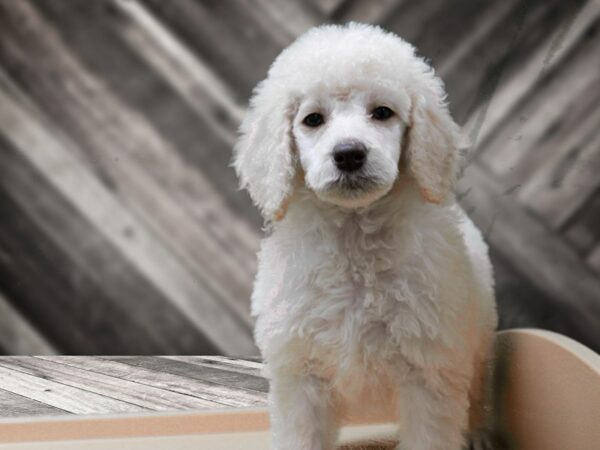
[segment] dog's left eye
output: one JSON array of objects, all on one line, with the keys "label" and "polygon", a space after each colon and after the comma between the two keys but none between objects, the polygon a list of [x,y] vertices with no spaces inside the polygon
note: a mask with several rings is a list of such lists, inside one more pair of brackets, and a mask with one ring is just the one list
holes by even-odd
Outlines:
[{"label": "dog's left eye", "polygon": [[316,113],[312,113],[308,115],[303,119],[303,124],[304,124],[310,127],[317,127],[324,123],[324,118],[322,114]]},{"label": "dog's left eye", "polygon": [[374,109],[371,113],[371,117],[377,120],[384,121],[388,119],[392,116],[394,115],[394,113],[390,108],[383,106],[379,106]]}]

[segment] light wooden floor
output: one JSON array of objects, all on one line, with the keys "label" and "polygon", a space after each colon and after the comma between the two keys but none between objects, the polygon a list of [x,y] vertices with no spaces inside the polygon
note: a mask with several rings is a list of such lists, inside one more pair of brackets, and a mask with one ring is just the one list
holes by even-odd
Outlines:
[{"label": "light wooden floor", "polygon": [[[22,418],[36,416],[135,413],[154,411],[162,412],[221,408],[266,406],[268,382],[260,373],[262,363],[255,359],[239,359],[216,356],[45,356],[16,356],[0,358],[0,417]],[[395,443],[383,441],[341,446],[339,450],[385,450],[394,448]]]},{"label": "light wooden floor", "polygon": [[119,357],[54,356],[50,357],[20,356],[0,358],[0,416],[9,417],[72,414],[95,414],[202,409],[261,406],[265,405],[269,382],[258,373],[262,364],[254,360],[236,359],[215,356]]}]

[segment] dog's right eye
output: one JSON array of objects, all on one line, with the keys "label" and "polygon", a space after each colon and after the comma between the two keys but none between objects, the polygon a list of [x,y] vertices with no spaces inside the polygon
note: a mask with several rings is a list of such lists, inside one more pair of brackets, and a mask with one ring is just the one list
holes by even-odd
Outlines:
[{"label": "dog's right eye", "polygon": [[316,113],[312,113],[308,115],[303,119],[302,123],[310,127],[317,127],[324,123],[324,118],[322,114]]}]

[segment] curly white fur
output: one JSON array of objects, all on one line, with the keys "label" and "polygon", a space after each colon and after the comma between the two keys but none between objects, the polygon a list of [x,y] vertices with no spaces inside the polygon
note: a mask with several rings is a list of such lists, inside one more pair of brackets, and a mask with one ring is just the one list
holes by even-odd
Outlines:
[{"label": "curly white fur", "polygon": [[[377,27],[353,23],[343,26],[323,26],[310,30],[278,56],[265,79],[256,88],[235,149],[234,164],[243,187],[247,188],[270,225],[271,234],[262,241],[251,309],[256,318],[255,337],[271,375],[270,407],[275,450],[316,450],[332,448],[336,439],[339,405],[351,404],[361,391],[397,400],[400,446],[412,450],[460,450],[465,443],[465,433],[481,427],[486,368],[496,319],[491,266],[481,235],[457,205],[452,190],[457,163],[458,129],[445,107],[443,85],[410,44]],[[331,159],[333,145],[348,139],[363,141],[369,153],[357,187],[341,186],[339,172]],[[321,127],[310,129],[303,125],[303,117],[317,110],[327,119]],[[391,108],[395,115],[386,121],[374,121],[369,112],[379,104]]]}]

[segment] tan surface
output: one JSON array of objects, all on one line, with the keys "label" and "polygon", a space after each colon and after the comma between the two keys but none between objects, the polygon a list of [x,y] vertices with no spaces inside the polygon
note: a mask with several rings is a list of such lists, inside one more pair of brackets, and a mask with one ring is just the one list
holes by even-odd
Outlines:
[{"label": "tan surface", "polygon": [[503,403],[504,415],[507,421],[504,425],[510,430],[515,448],[526,450],[600,450],[600,356],[575,341],[555,333],[538,330],[518,330],[498,333],[498,353],[500,361],[498,387],[506,392]]},{"label": "tan surface", "polygon": [[[572,340],[553,333],[537,330],[513,330],[499,333],[497,349],[499,359],[496,390],[500,416],[505,418],[498,426],[508,431],[515,448],[526,450],[600,450],[600,356]],[[50,417],[30,419],[7,419],[0,421],[0,449],[27,449],[70,450],[84,446],[90,450],[111,449],[148,450],[175,446],[182,450],[194,448],[229,449],[233,448],[268,449],[268,417],[265,408],[175,413],[160,413],[75,417]],[[388,438],[393,435],[393,425],[363,424],[385,421],[386,417],[362,417],[355,413],[348,416],[348,423],[355,424],[343,430],[342,436],[344,444],[375,438]]]}]

